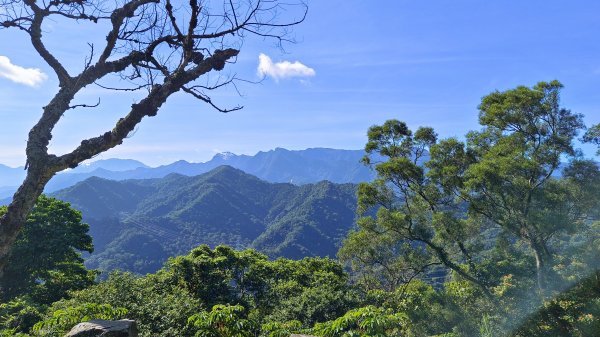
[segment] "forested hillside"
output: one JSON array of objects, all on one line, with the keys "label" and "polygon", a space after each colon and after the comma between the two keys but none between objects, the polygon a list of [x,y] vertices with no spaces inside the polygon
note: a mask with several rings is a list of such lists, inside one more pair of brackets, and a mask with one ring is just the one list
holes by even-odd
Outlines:
[{"label": "forested hillside", "polygon": [[272,257],[301,258],[307,256],[334,256],[342,240],[355,223],[356,184],[335,184],[325,181],[319,183],[299,186],[284,183],[276,184],[270,183],[228,166],[221,166],[205,174],[192,177],[175,174],[159,179],[114,181],[93,177],[56,193],[55,197],[68,202],[84,214],[84,220],[90,224],[90,234],[94,238],[95,252],[86,259],[88,267],[106,270],[121,269],[140,273],[153,272],[159,269],[168,257],[182,254],[201,244],[215,245],[226,244],[240,249],[252,247]]}]

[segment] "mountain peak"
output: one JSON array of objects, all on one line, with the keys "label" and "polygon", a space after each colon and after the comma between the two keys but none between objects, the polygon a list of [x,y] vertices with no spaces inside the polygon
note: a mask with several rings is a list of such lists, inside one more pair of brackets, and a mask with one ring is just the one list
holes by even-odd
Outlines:
[{"label": "mountain peak", "polygon": [[235,157],[237,157],[237,155],[231,152],[221,152],[214,155],[213,159],[220,159],[225,160],[225,161]]},{"label": "mountain peak", "polygon": [[206,173],[206,174],[213,175],[230,174],[234,174],[240,176],[245,176],[249,177],[256,178],[256,177],[245,172],[239,169],[229,165],[220,165],[212,170]]},{"label": "mountain peak", "polygon": [[139,168],[148,168],[148,166],[141,162],[133,159],[127,159],[112,158],[108,159],[97,160],[92,162],[84,162],[80,164],[76,169],[71,170],[71,173],[85,173],[92,172],[98,169],[103,169],[107,171],[119,172],[133,170]]}]

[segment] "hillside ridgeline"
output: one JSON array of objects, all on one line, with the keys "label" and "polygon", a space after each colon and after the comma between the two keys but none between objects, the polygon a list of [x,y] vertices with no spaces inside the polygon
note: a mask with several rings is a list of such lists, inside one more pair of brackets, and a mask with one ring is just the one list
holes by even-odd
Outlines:
[{"label": "hillside ridgeline", "polygon": [[252,247],[273,257],[301,258],[307,256],[334,256],[342,240],[355,222],[356,184],[335,184],[327,181],[299,186],[287,183],[270,183],[228,166],[221,166],[205,174],[191,177],[175,174],[156,179],[114,181],[93,177],[54,194],[57,198],[69,202],[83,213],[85,219],[90,225],[90,233],[94,239],[95,252],[86,258],[88,267],[106,270],[120,269],[142,273],[157,271],[169,256],[180,255],[201,244],[213,245],[226,244],[238,248]]}]

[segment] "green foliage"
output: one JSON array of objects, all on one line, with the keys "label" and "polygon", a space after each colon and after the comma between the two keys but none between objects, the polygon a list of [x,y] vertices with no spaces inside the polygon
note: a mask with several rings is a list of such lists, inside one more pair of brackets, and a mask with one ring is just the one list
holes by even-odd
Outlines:
[{"label": "green foliage", "polygon": [[[89,226],[81,221],[81,213],[71,208],[69,204],[52,198],[40,196],[25,225],[13,247],[11,256],[0,281],[1,297],[5,301],[27,294],[37,303],[49,304],[65,296],[68,290],[82,289],[93,284],[96,273],[85,268],[79,251],[93,252],[92,238],[87,233]],[[7,208],[0,208],[1,215]]]},{"label": "green foliage", "polygon": [[339,263],[331,259],[311,258],[306,258],[298,261],[281,259],[269,263],[271,279],[269,292],[258,303],[258,309],[264,308],[265,320],[282,322],[296,320],[302,321],[305,327],[310,327],[315,323],[335,319],[358,303],[356,291],[348,283],[348,277]]},{"label": "green foliage", "polygon": [[600,155],[600,124],[596,124],[589,128],[586,132],[583,137],[583,141],[586,142],[591,143],[598,146],[598,152],[596,153]]},{"label": "green foliage", "polygon": [[482,318],[479,328],[480,336],[483,337],[492,337],[500,335],[502,332],[497,329],[494,325],[489,315],[484,315]]},{"label": "green foliage", "polygon": [[[172,258],[159,273],[139,277],[126,273],[112,273],[107,280],[86,289],[72,293],[72,298],[54,303],[49,311],[63,310],[84,303],[96,303],[127,308],[127,318],[137,320],[141,336],[190,337],[200,333],[209,334],[218,332],[208,326],[200,330],[198,325],[205,318],[216,317],[227,312],[255,324],[254,333],[258,333],[261,325],[271,322],[282,322],[277,325],[265,325],[264,335],[276,336],[296,328],[294,321],[301,322],[302,328],[310,328],[314,323],[335,319],[356,305],[358,297],[348,282],[348,277],[339,263],[327,258],[308,258],[298,261],[283,259],[269,261],[266,256],[253,250],[236,251],[229,247],[221,246],[211,249],[204,245],[193,250],[189,255]],[[188,318],[194,316],[198,324],[188,324]],[[212,312],[205,309],[214,308]]]},{"label": "green foliage", "polygon": [[[493,335],[511,325],[515,318],[530,315],[548,298],[561,291],[563,285],[581,278],[598,266],[598,228],[594,221],[600,218],[600,172],[597,163],[579,158],[572,142],[583,128],[582,116],[560,106],[561,83],[552,81],[490,94],[484,97],[479,107],[481,130],[468,133],[464,142],[454,138],[438,140],[432,128],[421,128],[413,133],[403,122],[391,120],[369,129],[364,162],[377,170],[377,180],[359,185],[358,193],[359,228],[349,234],[337,256],[352,267],[354,280],[365,290],[385,289],[384,297],[420,277],[441,288],[440,276],[446,278],[436,300],[423,306],[425,316],[434,314],[453,329],[443,329],[423,320],[418,313],[400,305],[385,301],[376,304],[410,315],[410,321],[425,329],[406,330],[417,335],[451,333],[467,336],[482,334]],[[594,143],[597,127],[592,127],[583,138]],[[572,160],[561,175],[561,160]],[[404,294],[398,302],[414,297]]]},{"label": "green foliage", "polygon": [[407,318],[404,314],[398,313],[394,313],[390,310],[379,308],[372,306],[367,306],[361,308],[350,310],[343,316],[333,321],[317,324],[314,329],[314,333],[320,336],[331,337],[343,337],[364,336],[375,337],[398,336],[403,336],[402,328],[405,323]]},{"label": "green foliage", "polygon": [[[448,181],[439,178],[445,177],[448,171],[460,172],[464,163],[458,162],[443,168],[432,168],[431,163],[444,161],[448,152],[436,150],[436,136],[431,128],[420,128],[414,135],[402,121],[390,120],[382,126],[372,126],[369,131],[369,141],[365,147],[368,154],[364,162],[371,163],[370,157],[376,154],[388,160],[373,164],[378,177],[374,182],[360,184],[358,192],[358,210],[363,217],[358,220],[359,230],[350,234],[338,255],[342,260],[350,263],[358,275],[358,280],[369,287],[381,288],[390,290],[428,271],[432,265],[442,264],[447,268],[485,289],[487,282],[476,269],[472,258],[479,248],[476,243],[481,239],[481,232],[475,223],[464,220],[464,204],[456,201]],[[428,173],[418,162],[424,160],[427,149],[431,149],[430,169]],[[457,147],[455,153],[462,151],[455,140],[440,143],[445,147]],[[378,210],[375,218],[368,212],[373,209]],[[454,161],[462,159],[450,158]]]},{"label": "green foliage", "polygon": [[115,308],[107,304],[85,303],[73,307],[69,307],[53,311],[48,318],[35,324],[32,329],[36,335],[45,336],[62,336],[78,323],[95,319],[112,320],[123,318],[127,313],[127,309],[119,307]]},{"label": "green foliage", "polygon": [[269,322],[261,325],[261,337],[288,337],[292,334],[301,332],[302,323],[297,320],[294,320],[286,322]]},{"label": "green foliage", "polygon": [[580,337],[597,335],[600,330],[600,272],[597,271],[592,274],[565,291],[557,297],[544,303],[543,307],[538,311],[528,317],[528,319],[512,332],[510,336],[514,337],[569,336]]},{"label": "green foliage", "polygon": [[192,295],[208,307],[221,303],[240,303],[247,307],[254,303],[254,299],[261,296],[266,290],[266,271],[265,266],[267,259],[265,255],[249,250],[238,252],[226,246],[219,246],[212,250],[206,244],[192,250],[189,255],[176,257],[168,262],[167,267],[177,282],[184,285]]},{"label": "green foliage", "polygon": [[559,167],[561,158],[575,155],[573,141],[578,132],[583,129],[581,116],[559,106],[561,84],[555,80],[549,83],[541,82],[532,88],[521,87],[503,92],[495,92],[483,98],[480,107],[480,122],[484,127],[482,131],[470,133],[467,137],[467,145],[475,160],[464,173],[464,187],[461,192],[469,203],[471,217],[484,218],[527,244],[536,262],[537,284],[542,294],[550,287],[552,256],[549,238],[575,232],[578,221],[586,213],[572,212],[573,199],[567,185],[550,177]]},{"label": "green foliage", "polygon": [[187,319],[194,314],[203,310],[203,306],[183,287],[171,282],[171,277],[162,273],[141,277],[137,277],[129,273],[112,273],[107,280],[81,291],[73,293],[71,299],[57,302],[52,305],[50,311],[55,311],[77,306],[82,303],[92,303],[107,304],[113,307],[122,307],[128,310],[127,318],[136,320],[142,337],[148,337],[157,335],[163,337],[173,337],[192,336],[191,330],[187,326]]},{"label": "green foliage", "polygon": [[405,325],[403,329],[404,334],[409,337],[416,336],[432,336],[451,331],[453,327],[460,326],[464,321],[469,319],[463,313],[458,305],[448,296],[442,291],[436,290],[430,285],[419,280],[415,280],[389,292],[378,290],[370,291],[365,302],[378,307],[387,309],[397,313],[403,313],[407,317]]},{"label": "green foliage", "polygon": [[308,258],[298,261],[283,259],[268,261],[266,256],[252,250],[238,251],[221,245],[213,250],[204,245],[195,249],[187,256],[178,257],[169,261],[166,268],[173,276],[178,284],[184,285],[188,291],[208,307],[218,304],[232,303],[239,304],[253,311],[256,317],[280,322],[298,320],[309,326],[315,322],[333,319],[347,310],[355,301],[351,288],[347,283],[347,277],[340,264],[330,259]]},{"label": "green foliage", "polygon": [[165,263],[168,257],[186,254],[201,242],[213,247],[223,244],[240,249],[252,247],[265,253],[272,258],[283,257],[298,259],[308,256],[325,256],[334,257],[339,245],[354,222],[356,202],[356,184],[336,184],[325,181],[319,183],[299,186],[288,184],[272,184],[230,167],[223,166],[205,174],[192,177],[177,175],[170,175],[161,179],[114,181],[97,178],[92,178],[56,193],[56,197],[70,202],[84,213],[91,226],[91,232],[98,247],[87,261],[88,266],[106,271],[123,270],[143,274],[155,272]]},{"label": "green foliage", "polygon": [[[379,208],[376,217],[367,216],[359,221],[360,231],[351,235],[340,252],[340,257],[361,269],[366,279],[372,280],[379,271],[392,275],[405,274],[404,280],[411,279],[410,270],[420,270],[436,260],[461,277],[479,285],[486,293],[497,280],[485,275],[475,261],[482,248],[476,243],[484,241],[481,235],[489,228],[510,236],[509,242],[520,239],[529,246],[531,255],[536,261],[539,290],[547,288],[551,259],[548,238],[575,232],[580,223],[576,220],[591,209],[580,208],[574,213],[572,206],[576,201],[568,183],[550,178],[559,166],[561,157],[576,154],[571,142],[582,127],[581,116],[559,106],[559,92],[562,86],[559,82],[540,82],[533,88],[521,87],[503,92],[495,92],[483,98],[480,107],[480,122],[484,128],[480,132],[470,132],[465,145],[454,138],[437,142],[435,134],[430,128],[421,128],[414,135],[403,122],[392,120],[368,130],[369,140],[365,148],[368,154],[377,153],[388,160],[373,165],[379,175],[377,181],[359,186],[359,210],[363,213],[372,208]],[[386,276],[382,281],[391,289],[403,281]],[[430,150],[430,158],[425,164],[427,172],[417,164],[426,150]],[[370,270],[377,260],[381,268]],[[368,245],[361,244],[366,238]]]},{"label": "green foliage", "polygon": [[200,337],[250,337],[257,336],[259,328],[255,322],[241,317],[244,311],[244,307],[240,305],[215,305],[210,312],[203,311],[190,317],[188,323],[193,325],[197,330],[195,336]]},{"label": "green foliage", "polygon": [[30,298],[24,297],[20,297],[5,303],[0,303],[0,336],[19,336],[30,331],[34,324],[42,319],[42,309],[37,303],[33,303]]}]

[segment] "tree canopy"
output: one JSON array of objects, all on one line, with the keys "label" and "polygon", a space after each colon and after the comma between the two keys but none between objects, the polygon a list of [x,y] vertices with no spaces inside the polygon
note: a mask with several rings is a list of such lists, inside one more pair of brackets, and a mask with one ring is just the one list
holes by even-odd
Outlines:
[{"label": "tree canopy", "polygon": [[[341,259],[348,262],[357,273],[356,280],[369,288],[393,290],[418,278],[441,285],[448,276],[471,283],[474,289],[487,297],[491,306],[501,305],[502,295],[531,304],[518,306],[519,310],[504,313],[507,317],[554,295],[574,278],[566,270],[582,262],[592,271],[597,265],[589,253],[574,253],[586,246],[595,236],[593,222],[599,220],[597,206],[600,202],[600,172],[597,163],[579,157],[574,145],[577,135],[585,131],[582,116],[560,106],[560,82],[539,82],[532,88],[524,87],[493,93],[484,97],[479,107],[480,130],[468,133],[464,141],[454,138],[438,140],[434,130],[424,127],[412,132],[403,121],[393,120],[369,128],[365,162],[376,170],[377,178],[374,182],[360,184],[358,208],[363,217],[358,220],[359,229],[350,234],[339,253]],[[509,292],[504,288],[507,282],[519,284]],[[592,140],[593,128],[584,137]],[[562,164],[564,160],[571,160],[567,168]]]},{"label": "tree canopy", "polygon": [[[23,230],[19,235],[13,248],[13,252],[4,273],[0,279],[0,288],[2,301],[8,301],[17,297],[26,295],[32,297],[34,301],[38,303],[49,304],[64,297],[67,291],[83,289],[93,284],[96,273],[85,268],[81,252],[93,252],[92,238],[88,234],[88,225],[82,222],[82,217],[80,212],[71,208],[69,204],[43,195],[38,198],[35,206],[29,216]],[[6,212],[6,207],[1,207],[0,213]]]}]

